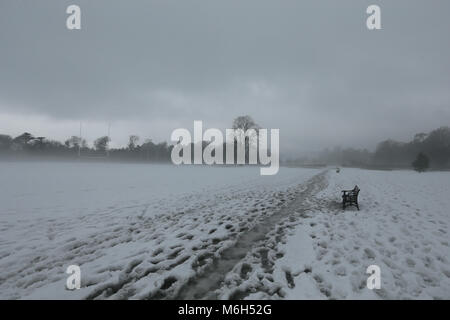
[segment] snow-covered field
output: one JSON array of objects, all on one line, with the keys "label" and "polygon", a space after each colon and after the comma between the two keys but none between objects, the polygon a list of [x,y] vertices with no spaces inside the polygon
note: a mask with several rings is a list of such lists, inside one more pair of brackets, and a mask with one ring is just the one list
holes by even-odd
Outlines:
[{"label": "snow-covered field", "polygon": [[[317,170],[282,169],[276,176],[260,176],[258,168],[241,167],[231,168],[188,166],[84,163],[0,163],[0,298],[145,298],[172,297],[174,291],[208,264],[212,257],[235,242],[238,235],[245,232],[288,200],[293,188],[315,174]],[[80,265],[82,274],[82,288],[77,291],[65,290],[66,267],[73,264]]]},{"label": "snow-covered field", "polygon": [[[267,293],[277,291],[279,296],[288,299],[450,299],[450,196],[450,172],[430,172],[421,174],[411,171],[374,171],[344,168],[339,174],[331,170],[327,174],[327,187],[313,197],[306,200],[304,205],[293,218],[281,222],[279,228],[287,230],[280,243],[275,240],[276,231],[267,243],[274,243],[269,252],[269,263],[258,263],[258,257],[249,257],[241,263],[251,265],[251,271],[244,281],[237,281],[240,291],[251,292],[253,288],[258,288],[257,292],[250,294],[246,298],[271,298]],[[350,189],[357,184],[361,190],[359,197],[360,211],[353,207],[342,210],[339,190]],[[366,268],[370,265],[378,265],[381,270],[381,290],[368,290]]]},{"label": "snow-covered field", "polygon": [[[433,172],[421,174],[410,171],[375,171],[344,169],[339,174],[331,170],[281,168],[276,176],[259,176],[259,168],[239,167],[235,168],[157,165],[82,163],[0,163],[0,299],[32,298],[83,299],[186,299],[191,298],[284,299],[341,299],[450,298],[449,234],[450,214],[450,173]],[[356,183],[360,188],[360,211],[350,207],[344,212],[340,205],[340,190],[352,188]],[[67,266],[74,264],[81,267],[81,290],[65,290]],[[380,266],[382,283],[379,290],[366,289],[366,267],[373,264]]]}]

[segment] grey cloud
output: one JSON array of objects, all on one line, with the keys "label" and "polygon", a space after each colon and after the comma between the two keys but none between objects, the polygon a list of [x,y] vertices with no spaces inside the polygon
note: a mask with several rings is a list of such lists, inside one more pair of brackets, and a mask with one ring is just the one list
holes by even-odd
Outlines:
[{"label": "grey cloud", "polygon": [[[446,16],[450,8],[449,1],[307,1],[285,0],[210,1],[202,0],[178,1],[76,1],[82,9],[82,31],[65,30],[65,8],[73,1],[23,1],[3,0],[0,5],[0,112],[26,116],[30,114],[47,116],[57,121],[126,121],[130,134],[137,131],[168,138],[173,127],[191,126],[193,120],[200,119],[213,126],[227,127],[233,117],[242,114],[250,114],[263,126],[280,128],[283,148],[291,150],[340,145],[374,146],[375,142],[388,137],[405,139],[415,132],[429,130],[441,125],[450,124],[450,44],[447,39],[450,23]],[[365,27],[365,9],[370,4],[380,4],[383,30],[370,32]]]}]

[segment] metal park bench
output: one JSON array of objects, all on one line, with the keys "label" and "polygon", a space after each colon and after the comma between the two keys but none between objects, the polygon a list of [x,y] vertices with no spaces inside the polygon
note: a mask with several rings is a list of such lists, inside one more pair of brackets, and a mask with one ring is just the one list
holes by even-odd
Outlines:
[{"label": "metal park bench", "polygon": [[358,186],[355,186],[354,189],[350,190],[342,190],[342,199],[343,209],[347,208],[346,207],[346,205],[355,205],[359,211],[358,199],[358,195],[360,190]]}]

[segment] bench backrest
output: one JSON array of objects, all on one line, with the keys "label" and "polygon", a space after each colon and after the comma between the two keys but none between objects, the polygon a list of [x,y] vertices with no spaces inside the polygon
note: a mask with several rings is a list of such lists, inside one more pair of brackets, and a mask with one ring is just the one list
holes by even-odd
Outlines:
[{"label": "bench backrest", "polygon": [[357,197],[359,193],[360,190],[358,186],[356,185],[353,190],[350,190],[352,191],[348,194],[351,196],[353,196]]}]

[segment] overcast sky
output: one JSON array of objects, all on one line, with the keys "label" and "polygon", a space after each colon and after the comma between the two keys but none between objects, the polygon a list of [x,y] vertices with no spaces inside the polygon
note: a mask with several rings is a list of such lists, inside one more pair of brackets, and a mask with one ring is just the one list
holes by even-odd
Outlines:
[{"label": "overcast sky", "polygon": [[[110,122],[113,145],[123,145],[131,133],[158,141],[169,141],[172,130],[182,127],[192,130],[193,120],[203,120],[204,127],[229,128],[234,117],[249,114],[264,128],[280,128],[281,150],[290,153],[336,146],[374,147],[379,141],[390,137],[401,140],[410,140],[414,134],[450,124],[450,0],[360,1],[242,0],[114,1],[108,0],[38,1],[0,0],[0,132],[15,136],[25,131],[62,140],[78,133],[80,120],[83,124],[83,135],[90,142],[98,136],[106,134]],[[82,12],[82,30],[70,31],[66,29],[66,7],[71,4],[80,5]],[[366,28],[366,7],[377,3],[382,9],[382,30],[370,31]]]}]

